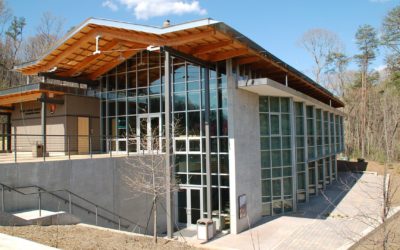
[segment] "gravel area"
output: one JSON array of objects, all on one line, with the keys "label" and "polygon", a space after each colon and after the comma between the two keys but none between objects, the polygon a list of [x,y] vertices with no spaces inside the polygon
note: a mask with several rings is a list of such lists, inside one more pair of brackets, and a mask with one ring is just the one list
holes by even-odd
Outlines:
[{"label": "gravel area", "polygon": [[67,250],[71,249],[145,249],[171,249],[178,250],[195,249],[194,247],[178,241],[169,241],[159,237],[157,245],[154,243],[152,237],[142,236],[100,229],[79,225],[75,225],[71,226],[32,226],[8,227],[0,226],[0,233],[6,234],[27,239],[49,246]]}]

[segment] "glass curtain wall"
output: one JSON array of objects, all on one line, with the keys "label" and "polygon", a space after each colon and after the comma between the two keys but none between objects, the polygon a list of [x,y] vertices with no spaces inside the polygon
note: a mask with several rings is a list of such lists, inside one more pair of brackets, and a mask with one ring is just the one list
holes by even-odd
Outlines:
[{"label": "glass curtain wall", "polygon": [[[102,76],[100,81],[101,95],[101,126],[103,138],[103,151],[110,151],[135,154],[139,153],[150,154],[157,150],[162,150],[164,116],[164,53],[141,51],[136,54]],[[205,111],[205,89],[204,68],[190,62],[174,57],[171,61],[172,101],[172,122],[173,130],[172,135],[175,170],[178,182],[182,188],[191,188],[202,191],[191,193],[192,211],[195,217],[192,222],[206,214],[206,182],[204,117]],[[210,100],[211,169],[212,173],[212,215],[219,217],[229,215],[229,174],[228,133],[226,77],[225,62],[221,62],[213,69],[209,69]],[[156,135],[161,138],[158,145],[153,145],[146,138]],[[203,204],[202,208],[197,204]]]},{"label": "glass curtain wall", "polygon": [[261,155],[261,173],[262,195],[262,215],[271,215],[293,211],[293,192],[292,187],[293,183],[292,174],[292,165],[291,152],[292,148],[291,141],[291,114],[293,113],[290,109],[290,98],[270,97],[262,96],[259,100],[260,105],[259,109],[260,115]]},{"label": "glass curtain wall", "polygon": [[[173,58],[172,62],[173,86],[173,108],[174,140],[175,163],[177,176],[180,181],[180,185],[185,187],[202,188],[202,193],[203,207],[198,211],[192,211],[199,213],[197,217],[192,219],[195,224],[195,219],[206,216],[207,210],[206,187],[206,165],[205,167],[206,156],[204,122],[205,108],[204,69],[196,65],[178,58]],[[227,101],[225,64],[222,63],[217,65],[216,70],[209,70],[210,88],[210,131],[211,153],[210,158],[212,193],[212,216],[220,218],[229,216],[229,169],[228,136]],[[229,228],[229,223],[224,225]]]}]

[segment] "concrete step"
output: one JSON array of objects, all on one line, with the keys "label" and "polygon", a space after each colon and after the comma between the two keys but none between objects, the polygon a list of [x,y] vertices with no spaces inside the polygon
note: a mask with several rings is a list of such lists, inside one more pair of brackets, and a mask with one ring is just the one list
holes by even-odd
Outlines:
[{"label": "concrete step", "polygon": [[0,212],[0,225],[9,226],[7,225],[13,226],[36,225],[46,226],[51,225],[72,225],[80,223],[80,219],[68,213],[61,211],[56,212],[45,210],[32,210],[28,211],[25,211],[12,214],[8,213]]}]

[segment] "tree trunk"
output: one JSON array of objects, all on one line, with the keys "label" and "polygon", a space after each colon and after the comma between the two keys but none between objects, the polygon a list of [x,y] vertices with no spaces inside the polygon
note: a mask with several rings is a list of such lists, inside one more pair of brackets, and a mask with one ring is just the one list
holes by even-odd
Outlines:
[{"label": "tree trunk", "polygon": [[157,205],[156,198],[154,198],[153,203],[153,228],[154,226],[153,231],[154,243],[157,243]]}]

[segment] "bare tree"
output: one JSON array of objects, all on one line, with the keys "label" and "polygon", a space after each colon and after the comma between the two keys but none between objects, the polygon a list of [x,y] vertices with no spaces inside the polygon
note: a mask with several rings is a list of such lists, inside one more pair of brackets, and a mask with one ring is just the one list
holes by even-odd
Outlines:
[{"label": "bare tree", "polygon": [[40,24],[37,26],[36,30],[37,32],[35,36],[29,37],[26,41],[24,45],[24,60],[28,61],[35,60],[46,52],[54,45],[56,41],[60,39],[65,33],[64,28],[65,19],[60,17],[56,16],[49,12],[42,13],[42,15]]},{"label": "bare tree", "polygon": [[322,83],[322,74],[325,70],[329,63],[328,59],[331,54],[341,52],[343,49],[343,45],[338,36],[334,33],[328,30],[324,29],[312,29],[305,32],[299,41],[300,46],[304,48],[311,56],[315,64],[313,71],[314,76],[317,83]]},{"label": "bare tree", "polygon": [[[143,194],[152,197],[153,236],[154,238],[154,242],[157,243],[157,207],[161,204],[162,197],[169,193],[174,192],[179,190],[178,181],[175,177],[170,185],[170,189],[167,189],[166,167],[164,154],[165,150],[163,143],[163,139],[159,133],[159,127],[157,126],[151,130],[151,134],[142,135],[138,135],[135,133],[131,133],[129,137],[129,144],[135,147],[139,144],[140,154],[127,159],[128,167],[123,169],[122,177],[128,187],[130,187],[135,196],[139,196]],[[147,126],[147,120],[139,126]],[[135,131],[135,129],[131,127],[130,131]]]},{"label": "bare tree", "polygon": [[378,41],[377,34],[375,30],[372,26],[368,25],[360,26],[355,35],[357,44],[361,53],[355,56],[356,59],[360,67],[361,79],[361,103],[362,107],[361,112],[362,117],[361,122],[361,132],[360,136],[361,142],[361,156],[364,158],[366,154],[366,130],[368,125],[367,122],[367,118],[368,88],[369,66],[374,59],[375,59],[378,47]]}]

